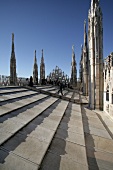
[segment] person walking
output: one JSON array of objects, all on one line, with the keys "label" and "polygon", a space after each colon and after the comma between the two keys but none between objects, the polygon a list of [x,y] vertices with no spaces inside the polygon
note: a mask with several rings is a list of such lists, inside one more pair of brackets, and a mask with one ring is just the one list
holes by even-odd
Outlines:
[{"label": "person walking", "polygon": [[58,91],[58,95],[59,93],[59,92],[63,95],[62,89],[63,91],[63,86],[62,82],[59,83],[60,89]]}]

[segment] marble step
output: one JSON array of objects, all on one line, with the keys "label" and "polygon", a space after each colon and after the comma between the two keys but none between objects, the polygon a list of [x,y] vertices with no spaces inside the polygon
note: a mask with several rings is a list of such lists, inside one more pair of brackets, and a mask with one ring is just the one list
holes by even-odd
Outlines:
[{"label": "marble step", "polygon": [[22,92],[27,91],[29,90],[25,88],[5,88],[3,89],[4,88],[0,89],[0,95],[5,94],[15,93],[18,92],[18,93],[24,91]]},{"label": "marble step", "polygon": [[13,93],[12,92],[9,96],[9,94],[5,94],[4,96],[4,94],[0,96],[0,105],[1,103],[1,102],[14,99],[18,98],[22,98],[22,97],[26,96],[26,97],[31,95],[38,94],[38,92],[30,91],[20,91],[22,92],[17,93],[19,92]]},{"label": "marble step", "polygon": [[47,91],[45,91],[41,89],[42,90],[38,89],[37,89],[33,87],[26,86],[27,89],[32,90],[39,92],[43,94],[45,94],[55,97],[68,101],[70,101],[74,103],[80,104],[80,100],[79,99],[75,99],[77,100],[71,98],[72,95],[71,94],[74,92],[69,92],[70,93],[71,93],[69,96],[70,97],[66,97],[66,95],[68,95],[68,92],[67,93],[65,96],[64,94],[63,96],[56,93],[52,93]]},{"label": "marble step", "polygon": [[[81,169],[88,170],[87,157],[85,144],[85,140],[83,127],[81,111],[79,111],[80,110],[80,105],[74,104],[70,102],[60,123],[54,137],[48,150],[43,160],[41,165],[40,170],[53,170],[55,166],[56,167],[58,167],[55,169],[64,169],[68,170],[70,169],[74,170],[77,169]],[[78,110],[79,113],[79,114],[76,113],[74,107]]]},{"label": "marble step", "polygon": [[[59,99],[56,99],[57,101],[37,117],[26,126],[23,128],[11,138],[2,145],[0,149],[0,162],[5,162],[1,164],[0,165],[0,169],[4,169],[8,167],[8,170],[13,170],[11,169],[15,167],[15,165],[19,165],[19,169],[17,166],[16,170],[24,169],[25,170],[31,170],[31,166],[34,170],[39,168],[45,154],[54,136],[60,122],[64,114],[67,107],[68,103],[67,101],[63,101]],[[51,97],[51,101],[54,101]],[[21,164],[19,163],[22,162]]]},{"label": "marble step", "polygon": [[110,131],[108,127],[104,126],[104,124],[103,122],[93,110],[89,110],[83,106],[82,107],[82,115],[85,138],[85,142],[86,146],[87,157],[89,168],[89,169],[93,170],[97,169],[102,170],[109,170],[113,169],[113,135]]},{"label": "marble step", "polygon": [[46,91],[50,91],[58,89],[55,87],[50,87],[49,88],[45,88],[42,90]]},{"label": "marble step", "polygon": [[36,89],[41,89],[52,88],[54,86],[51,85],[49,86],[36,86]]},{"label": "marble step", "polygon": [[74,94],[74,99],[79,99],[79,94],[77,93]]},{"label": "marble step", "polygon": [[65,97],[72,98],[73,92],[68,92],[67,96],[66,94]]},{"label": "marble step", "polygon": [[16,100],[18,101],[8,102],[6,100],[6,104],[4,101],[4,105],[1,105],[0,108],[0,116],[10,113],[12,111],[16,111],[16,110],[26,106],[32,103],[34,103],[39,100],[43,99],[44,98],[49,96],[42,94],[36,94],[35,96],[31,96],[30,98],[29,96],[26,98]]},{"label": "marble step", "polygon": [[16,111],[12,111],[11,113],[4,116],[0,118],[0,146],[3,143],[16,133],[22,128],[25,126],[35,118],[39,115],[46,109],[52,105],[52,104],[58,100],[58,99],[50,97],[50,98],[44,100],[43,98],[41,103],[41,101],[39,101],[33,105],[34,104],[29,105],[29,107],[25,106],[25,107]]}]

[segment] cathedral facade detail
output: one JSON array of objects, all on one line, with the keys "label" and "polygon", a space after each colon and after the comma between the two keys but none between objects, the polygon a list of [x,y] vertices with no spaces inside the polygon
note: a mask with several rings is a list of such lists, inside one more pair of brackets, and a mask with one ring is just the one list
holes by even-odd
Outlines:
[{"label": "cathedral facade detail", "polygon": [[60,82],[58,81],[68,84],[69,82],[69,76],[68,75],[63,72],[65,71],[62,71],[57,65],[54,70],[53,68],[53,71],[51,72],[50,73],[47,77],[47,82]]},{"label": "cathedral facade detail", "polygon": [[16,60],[14,48],[14,33],[12,33],[12,48],[10,62],[10,84],[12,85],[16,85],[17,81],[16,68]]},{"label": "cathedral facade detail", "polygon": [[113,52],[105,59],[104,66],[104,111],[107,112],[113,119]]}]

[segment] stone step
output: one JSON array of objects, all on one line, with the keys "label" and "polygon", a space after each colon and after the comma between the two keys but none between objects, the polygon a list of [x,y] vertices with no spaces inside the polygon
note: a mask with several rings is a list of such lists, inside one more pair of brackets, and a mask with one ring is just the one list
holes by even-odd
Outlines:
[{"label": "stone step", "polygon": [[[68,170],[70,169],[75,170],[76,168],[79,169],[83,169],[88,170],[87,157],[86,153],[85,140],[83,127],[82,120],[82,116],[81,112],[80,105],[74,104],[70,102],[60,123],[54,137],[50,146],[43,160],[41,165],[40,170],[45,170],[45,169],[49,170],[53,170],[55,166],[56,167],[58,167],[55,169],[64,169]],[[74,107],[75,107],[77,111],[75,111]]]},{"label": "stone step", "polygon": [[[47,91],[45,91],[41,89],[42,90],[38,89],[37,89],[33,87],[26,86],[27,89],[32,90],[39,92],[43,94],[49,95],[55,97],[68,101],[70,101],[74,103],[80,104],[80,100],[78,99],[72,99],[70,95],[69,96],[69,97],[64,96],[68,94],[68,91],[67,94],[66,94],[62,96],[56,93],[52,93]],[[72,91],[71,94],[73,93]],[[69,93],[70,93],[70,92],[69,91]]]},{"label": "stone step", "polygon": [[18,98],[22,98],[22,97],[26,96],[26,97],[34,94],[38,94],[38,92],[30,91],[20,91],[22,92],[17,93],[19,92],[13,93],[12,92],[9,96],[9,94],[1,95],[0,98],[0,105],[1,103],[1,102],[14,99]]},{"label": "stone step", "polygon": [[65,97],[72,98],[73,92],[68,92],[67,96],[66,94]]},{"label": "stone step", "polygon": [[25,107],[16,111],[12,111],[11,113],[4,116],[0,118],[0,137],[1,135],[0,141],[0,145],[10,138],[10,137],[16,133],[22,128],[30,122],[36,117],[40,114],[46,109],[52,105],[57,99],[58,101],[58,99],[50,97],[50,98],[44,100],[43,98],[43,101],[45,104],[42,108],[42,102],[40,101],[39,101],[34,105],[30,106],[29,104],[29,107],[25,106]]},{"label": "stone step", "polygon": [[56,93],[58,90],[58,88],[56,87],[53,87],[49,88],[42,89],[43,91],[47,91],[52,93]]},{"label": "stone step", "polygon": [[74,99],[79,99],[79,94],[77,93],[74,94]]},{"label": "stone step", "polygon": [[50,85],[51,86],[47,85],[48,86],[44,85],[46,86],[36,86],[36,89],[41,89],[52,88],[54,86]]},{"label": "stone step", "polygon": [[89,169],[96,170],[94,169],[105,170],[109,170],[113,169],[113,135],[110,131],[108,127],[104,126],[104,122],[97,116],[99,115],[94,112],[95,111],[89,110],[82,105],[82,115],[84,131],[85,136],[85,140],[87,156],[88,163]]},{"label": "stone step", "polygon": [[[40,92],[44,91],[42,92],[47,92],[49,94],[57,94],[60,96],[61,96],[61,93],[60,93],[58,94],[58,91],[60,89],[55,89],[53,90],[43,90]],[[67,90],[63,90],[63,94],[65,97],[68,93],[68,91]]]},{"label": "stone step", "polygon": [[45,88],[42,90],[46,91],[50,91],[58,89],[55,87],[50,87],[49,88]]},{"label": "stone step", "polygon": [[[58,94],[58,91],[60,89],[57,89],[50,92],[54,94],[57,94],[60,96],[61,96],[61,93],[60,93]],[[63,90],[63,96],[65,96],[68,92],[69,91]]]},{"label": "stone step", "polygon": [[19,92],[17,93],[21,92],[28,91],[28,89],[22,88],[3,88],[1,89],[0,90],[0,95],[5,94],[3,95],[13,93]]},{"label": "stone step", "polygon": [[3,105],[1,105],[0,108],[0,116],[10,113],[12,111],[16,111],[16,110],[26,106],[32,103],[34,103],[38,100],[40,100],[46,97],[49,97],[47,95],[41,94],[35,94],[35,96],[33,96],[29,97],[28,95],[27,99],[25,95],[25,98],[21,99],[20,98],[16,101],[11,102],[7,103],[7,101],[3,103],[5,104]]},{"label": "stone step", "polygon": [[[20,166],[18,170],[22,169],[31,170],[31,166],[34,169],[39,168],[45,154],[51,142],[61,120],[64,114],[67,107],[68,103],[67,101],[63,101],[59,99],[58,99],[53,98],[57,101],[53,104],[41,114],[34,119],[17,133],[11,138],[3,144],[2,145],[0,149],[0,162],[5,162],[2,164],[0,164],[0,168],[3,169],[7,168],[7,164],[8,166],[8,170],[12,170],[16,164]],[[50,100],[52,103],[53,99],[52,97],[51,96]],[[19,165],[20,162],[22,162],[23,163]]]}]

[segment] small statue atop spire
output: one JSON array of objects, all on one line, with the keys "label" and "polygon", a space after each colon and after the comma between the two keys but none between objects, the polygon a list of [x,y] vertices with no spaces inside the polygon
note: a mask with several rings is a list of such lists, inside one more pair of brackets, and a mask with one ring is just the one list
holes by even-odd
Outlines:
[{"label": "small statue atop spire", "polygon": [[84,32],[86,32],[86,18],[84,21]]},{"label": "small statue atop spire", "polygon": [[34,62],[36,63],[37,62],[36,55],[36,51],[35,49],[35,53]]},{"label": "small statue atop spire", "polygon": [[14,33],[12,33],[12,53],[14,53]]},{"label": "small statue atop spire", "polygon": [[72,51],[74,54],[74,45],[72,45]]},{"label": "small statue atop spire", "polygon": [[94,6],[98,6],[99,4],[99,0],[92,0],[91,3],[92,9],[96,7]]},{"label": "small statue atop spire", "polygon": [[14,33],[12,33],[12,41],[14,44]]}]

